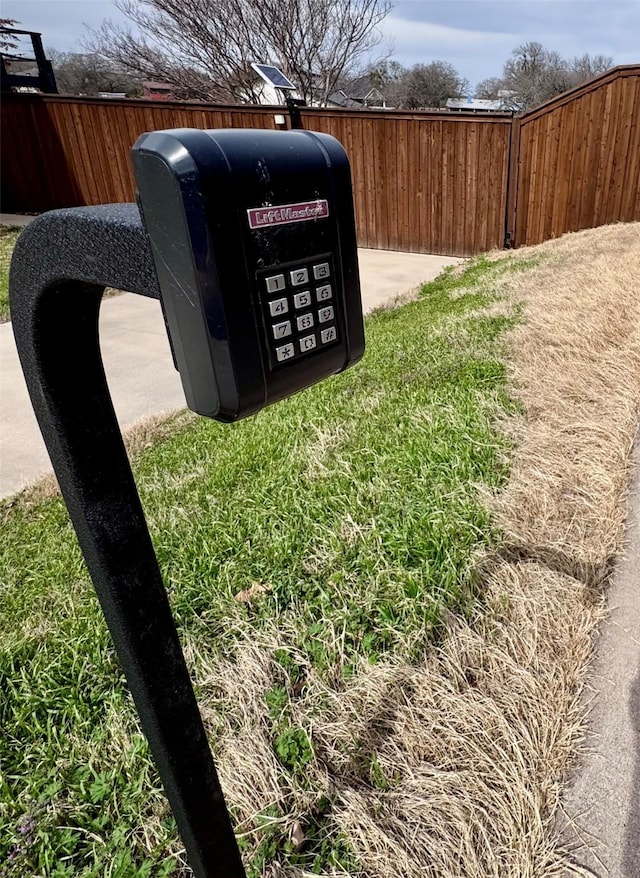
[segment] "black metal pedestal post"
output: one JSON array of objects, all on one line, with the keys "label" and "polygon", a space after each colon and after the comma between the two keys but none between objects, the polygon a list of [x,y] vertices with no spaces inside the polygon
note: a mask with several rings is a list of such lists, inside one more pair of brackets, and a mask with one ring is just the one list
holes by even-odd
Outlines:
[{"label": "black metal pedestal post", "polygon": [[300,108],[306,106],[306,100],[293,98],[287,92],[285,95],[285,101],[290,117],[290,129],[303,129],[302,119],[301,117]]},{"label": "black metal pedestal post", "polygon": [[33,406],[98,597],[187,852],[187,858],[197,878],[241,878],[245,875],[148,530],[107,386],[99,348],[98,313],[104,287],[110,286],[158,299],[159,295],[149,244],[136,204],[53,211],[34,220],[18,239],[11,267],[10,284],[11,315],[17,346]]}]

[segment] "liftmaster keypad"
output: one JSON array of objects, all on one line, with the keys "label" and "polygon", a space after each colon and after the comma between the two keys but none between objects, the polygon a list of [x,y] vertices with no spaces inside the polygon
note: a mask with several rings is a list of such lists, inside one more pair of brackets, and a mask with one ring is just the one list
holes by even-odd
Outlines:
[{"label": "liftmaster keypad", "polygon": [[331,254],[324,254],[303,263],[276,267],[277,275],[271,268],[258,273],[258,284],[267,321],[267,335],[270,340],[270,364],[272,368],[280,364],[288,363],[313,351],[339,342],[339,338],[334,301],[334,275]]},{"label": "liftmaster keypad", "polygon": [[345,368],[362,357],[364,341],[350,172],[347,157],[339,142],[328,135],[302,131],[225,130],[209,131],[182,129],[145,134],[136,142],[132,153],[140,206],[150,238],[164,312],[176,365],[180,372],[188,404],[195,412],[225,421],[236,420]]}]

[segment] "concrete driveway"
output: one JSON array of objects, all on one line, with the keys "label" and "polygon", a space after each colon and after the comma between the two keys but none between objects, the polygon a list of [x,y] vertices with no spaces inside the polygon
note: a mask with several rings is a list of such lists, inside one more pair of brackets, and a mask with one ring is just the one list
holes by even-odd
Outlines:
[{"label": "concrete driveway", "polygon": [[[100,323],[101,348],[109,385],[121,428],[125,428],[147,416],[185,407],[185,402],[179,376],[174,369],[159,302],[128,293],[104,300],[101,308]],[[10,496],[52,469],[31,407],[18,358],[10,324],[0,325],[0,407],[2,411],[0,426],[0,497]],[[359,255],[363,304],[367,312],[439,274],[444,266],[462,261],[457,258],[361,249]]]}]

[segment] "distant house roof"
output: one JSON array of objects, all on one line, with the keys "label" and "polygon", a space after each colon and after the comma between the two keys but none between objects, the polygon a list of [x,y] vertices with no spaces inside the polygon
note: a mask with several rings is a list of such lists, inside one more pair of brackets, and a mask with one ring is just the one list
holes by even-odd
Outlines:
[{"label": "distant house roof", "polygon": [[174,88],[172,85],[165,82],[155,81],[143,81],[143,96],[152,100],[161,101],[166,101],[171,100],[174,96]]},{"label": "distant house roof", "polygon": [[373,77],[365,74],[356,78],[348,83],[348,84],[345,88],[350,97],[356,100],[363,100],[368,96],[371,91],[376,91],[378,95],[383,96],[373,84]]},{"label": "distant house roof", "polygon": [[354,93],[350,88],[348,92],[344,90],[339,90],[333,93],[329,96],[328,101],[332,105],[349,108],[376,107],[385,106],[385,99],[383,94],[376,87],[370,87],[366,90],[362,90]]},{"label": "distant house roof", "polygon": [[468,97],[469,98],[457,99],[451,98],[446,101],[446,109],[456,110],[493,112],[506,110],[505,104],[503,100],[495,100],[479,99]]},{"label": "distant house roof", "polygon": [[155,81],[143,81],[143,88],[151,90],[164,91],[172,91],[174,87],[170,84],[165,82]]},{"label": "distant house roof", "polygon": [[375,105],[380,106],[384,105],[385,101],[384,95],[382,93],[378,88],[372,87],[361,97],[356,97],[356,100],[362,100],[366,106],[373,106]]},{"label": "distant house roof", "polygon": [[361,108],[363,105],[362,101],[356,100],[349,96],[342,89],[337,91],[328,96],[328,104],[345,108]]}]

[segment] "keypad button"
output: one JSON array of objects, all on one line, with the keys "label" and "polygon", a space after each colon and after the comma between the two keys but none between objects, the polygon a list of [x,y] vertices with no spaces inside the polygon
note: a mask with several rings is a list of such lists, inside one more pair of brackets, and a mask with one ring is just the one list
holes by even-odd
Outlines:
[{"label": "keypad button", "polygon": [[311,295],[309,291],[305,291],[294,295],[294,305],[296,309],[299,309],[307,307],[311,304]]},{"label": "keypad button", "polygon": [[291,325],[291,321],[286,321],[272,326],[273,336],[276,339],[280,339],[291,335],[292,329]]},{"label": "keypad button", "polygon": [[313,334],[300,338],[299,343],[300,347],[300,351],[303,353],[310,351],[316,347],[316,338],[314,334]]},{"label": "keypad button", "polygon": [[328,278],[330,274],[329,263],[321,263],[323,264],[313,265],[313,272],[315,280],[322,280]]},{"label": "keypad button", "polygon": [[326,323],[334,319],[334,310],[333,306],[329,306],[324,308],[319,309],[318,315],[318,319],[320,323]]},{"label": "keypad button", "polygon": [[281,298],[269,302],[269,309],[271,317],[277,317],[285,314],[288,312],[289,308],[288,302],[286,298]]},{"label": "keypad button", "polygon": [[314,315],[311,313],[299,316],[296,320],[298,331],[308,330],[313,327],[314,323]]},{"label": "keypad button", "polygon": [[337,334],[336,327],[332,326],[325,329],[320,332],[321,342],[323,344],[327,344],[333,341],[337,338]]},{"label": "keypad button", "polygon": [[332,289],[331,285],[327,284],[319,287],[316,290],[316,298],[318,302],[323,302],[332,299]]},{"label": "keypad button", "polygon": [[269,277],[266,278],[266,286],[268,293],[275,293],[281,291],[285,289],[285,278],[283,274],[278,275]]},{"label": "keypad button", "polygon": [[308,268],[298,268],[290,271],[290,278],[292,286],[299,286],[308,282]]},{"label": "keypad button", "polygon": [[292,342],[287,344],[276,348],[275,350],[276,354],[276,358],[278,362],[282,362],[294,358],[294,346]]}]

